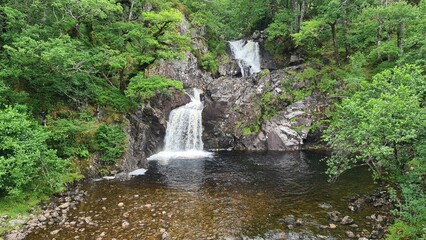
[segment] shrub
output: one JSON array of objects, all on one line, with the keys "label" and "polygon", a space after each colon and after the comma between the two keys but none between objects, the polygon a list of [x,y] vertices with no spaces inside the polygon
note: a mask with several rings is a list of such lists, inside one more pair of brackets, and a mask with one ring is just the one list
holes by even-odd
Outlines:
[{"label": "shrub", "polygon": [[182,90],[183,86],[182,82],[174,80],[159,76],[154,76],[146,77],[142,75],[144,74],[139,74],[131,79],[127,90],[126,91],[126,95],[130,97],[136,97],[138,100],[143,101],[149,99],[155,95],[157,91],[161,92],[166,93],[168,92],[168,88],[172,87],[176,89]]},{"label": "shrub", "polygon": [[46,143],[49,133],[46,129],[39,125],[27,115],[25,107],[21,106],[10,107],[0,110],[0,196],[6,196],[17,197],[21,196],[26,192],[34,192],[42,194],[48,194],[56,192],[62,189],[65,178],[70,171],[70,163],[57,157],[56,151],[49,149]]},{"label": "shrub", "polygon": [[96,133],[95,140],[99,150],[100,154],[100,158],[101,162],[108,164],[112,164],[116,163],[118,159],[122,156],[125,146],[124,142],[126,137],[123,131],[123,125],[101,125]]}]

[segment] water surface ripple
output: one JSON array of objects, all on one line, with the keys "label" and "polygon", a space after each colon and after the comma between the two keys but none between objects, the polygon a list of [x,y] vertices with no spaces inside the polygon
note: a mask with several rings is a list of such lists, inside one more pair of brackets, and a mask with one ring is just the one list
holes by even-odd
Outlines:
[{"label": "water surface ripple", "polygon": [[[318,226],[331,223],[327,216],[327,211],[337,210],[354,218],[360,229],[365,228],[365,216],[372,213],[367,207],[355,215],[347,209],[348,200],[352,195],[368,193],[374,188],[367,169],[357,169],[342,176],[338,182],[332,184],[327,182],[324,163],[319,161],[324,156],[318,153],[301,151],[256,153],[231,151],[215,153],[214,158],[169,160],[167,164],[163,162],[151,161],[147,173],[127,181],[103,181],[86,183],[82,188],[89,192],[86,200],[69,213],[67,223],[60,225],[50,225],[46,230],[40,230],[29,235],[26,239],[52,239],[50,232],[57,229],[61,229],[54,239],[162,239],[165,235],[169,239],[249,239],[260,237],[267,239],[283,239],[289,231],[284,219],[290,215],[302,221],[302,225],[293,227],[292,232],[301,232],[317,235],[333,236],[338,239],[344,238],[344,233],[350,227],[338,225],[337,229],[322,229]],[[332,204],[333,210],[324,210],[318,206],[322,203]],[[125,204],[120,208],[119,203]]]}]

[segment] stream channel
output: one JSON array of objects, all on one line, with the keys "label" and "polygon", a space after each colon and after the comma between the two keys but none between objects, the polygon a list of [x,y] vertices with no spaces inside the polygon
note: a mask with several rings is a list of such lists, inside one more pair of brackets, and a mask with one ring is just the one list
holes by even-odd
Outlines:
[{"label": "stream channel", "polygon": [[[317,152],[296,151],[290,152],[246,152],[230,151],[214,153],[213,158],[197,159],[170,160],[166,163],[159,161],[150,161],[148,170],[145,175],[138,176],[126,181],[113,180],[91,181],[84,183],[81,189],[88,193],[84,201],[69,212],[67,221],[75,224],[49,225],[45,230],[37,230],[29,234],[26,239],[36,240],[47,239],[138,239],[297,239],[303,235],[312,240],[325,235],[329,239],[346,239],[345,231],[354,229],[335,223],[336,229],[319,227],[332,223],[327,216],[327,212],[335,210],[352,217],[360,229],[368,228],[365,217],[374,211],[367,206],[354,214],[348,208],[348,200],[355,195],[367,194],[375,188],[369,172],[365,168],[355,169],[344,174],[334,183],[328,183],[325,171],[325,163],[319,160],[325,156]],[[325,202],[333,207],[325,210],[319,206]],[[294,221],[294,226],[288,227],[288,220]],[[53,237],[51,232],[60,229]]]}]

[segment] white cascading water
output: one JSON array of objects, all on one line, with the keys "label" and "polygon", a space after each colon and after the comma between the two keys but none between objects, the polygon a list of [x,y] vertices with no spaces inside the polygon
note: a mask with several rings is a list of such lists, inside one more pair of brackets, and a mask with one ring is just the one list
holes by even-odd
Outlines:
[{"label": "white cascading water", "polygon": [[249,40],[239,40],[235,41],[229,41],[230,46],[233,56],[236,60],[241,70],[242,77],[253,75],[251,74],[257,73],[261,71],[260,64],[260,58],[259,43]]},{"label": "white cascading water", "polygon": [[212,153],[203,151],[202,130],[202,111],[204,107],[200,99],[201,90],[197,89],[194,89],[194,96],[191,96],[191,102],[185,105],[171,111],[166,131],[165,142],[165,147],[163,151],[148,158],[148,160],[159,160],[180,159],[184,158],[188,159],[208,157],[212,156]]}]

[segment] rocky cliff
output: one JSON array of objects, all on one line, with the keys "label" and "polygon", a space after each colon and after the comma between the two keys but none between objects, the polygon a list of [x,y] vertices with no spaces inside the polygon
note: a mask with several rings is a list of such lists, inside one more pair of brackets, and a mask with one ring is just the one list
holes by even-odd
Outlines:
[{"label": "rocky cliff", "polygon": [[165,94],[160,94],[155,98],[140,107],[137,111],[127,114],[128,126],[126,130],[128,137],[128,148],[123,162],[121,165],[122,169],[129,171],[130,170],[142,167],[146,167],[146,159],[160,150],[164,144],[163,139],[164,139],[168,116],[171,111],[172,110],[189,102],[190,98],[184,93],[180,91],[173,91],[171,95]]},{"label": "rocky cliff", "polygon": [[[330,102],[321,92],[315,91],[309,96],[297,101],[284,97],[290,95],[288,86],[297,88],[294,83],[295,73],[303,71],[306,66],[302,64],[269,71],[267,69],[258,74],[247,77],[240,77],[238,65],[232,59],[219,67],[219,76],[215,78],[210,74],[199,69],[198,60],[191,52],[186,52],[186,59],[180,59],[172,61],[160,61],[146,70],[146,75],[159,75],[183,82],[185,88],[201,88],[205,93],[202,97],[205,107],[203,111],[203,141],[206,149],[270,150],[282,151],[287,150],[303,149],[307,143],[318,142],[321,129],[316,126],[318,121],[327,117],[324,113]],[[125,163],[125,169],[131,169],[144,164],[147,157],[159,151],[163,144],[167,118],[170,110],[186,103],[189,99],[181,93],[176,93],[173,99],[166,99],[160,95],[128,117],[130,124],[128,129],[129,137],[129,147]],[[270,59],[264,63],[262,67],[275,65]]]}]

